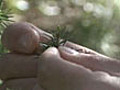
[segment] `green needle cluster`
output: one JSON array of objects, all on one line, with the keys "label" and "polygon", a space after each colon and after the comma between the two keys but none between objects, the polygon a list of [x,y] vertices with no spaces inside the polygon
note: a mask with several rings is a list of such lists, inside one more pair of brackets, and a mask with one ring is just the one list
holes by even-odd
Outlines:
[{"label": "green needle cluster", "polygon": [[50,47],[59,47],[60,45],[64,45],[67,40],[68,40],[68,36],[70,36],[70,33],[67,29],[66,31],[66,27],[57,26],[57,30],[52,31],[51,33],[53,36],[52,38],[51,36],[51,41],[50,41],[47,43],[40,43],[41,47],[42,45],[44,49],[46,49]]},{"label": "green needle cluster", "polygon": [[0,24],[2,27],[6,27],[8,24],[8,22],[13,22],[13,21],[9,19],[13,16],[11,16],[11,11],[10,13],[11,9],[4,9],[3,5],[4,7],[4,3],[3,0],[0,0]]},{"label": "green needle cluster", "polygon": [[[10,20],[11,17],[12,19],[11,13],[11,9],[7,9],[5,5],[3,0],[0,0],[0,39],[1,39],[1,35],[3,32],[4,28],[6,28],[9,24],[9,23],[14,21]],[[0,42],[0,56],[3,52],[4,53],[9,51],[5,49],[1,43],[1,41]]]}]

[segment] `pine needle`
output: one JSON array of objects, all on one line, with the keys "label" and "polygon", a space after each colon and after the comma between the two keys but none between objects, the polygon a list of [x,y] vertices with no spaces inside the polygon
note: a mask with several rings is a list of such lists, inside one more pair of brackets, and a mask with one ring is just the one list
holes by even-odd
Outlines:
[{"label": "pine needle", "polygon": [[41,46],[45,49],[49,48],[50,47],[58,47],[65,44],[66,40],[67,42],[70,36],[71,32],[70,33],[67,29],[66,31],[66,27],[58,26],[56,27],[58,28],[50,33],[54,36],[52,38],[51,36],[51,41],[47,43],[40,43]]}]

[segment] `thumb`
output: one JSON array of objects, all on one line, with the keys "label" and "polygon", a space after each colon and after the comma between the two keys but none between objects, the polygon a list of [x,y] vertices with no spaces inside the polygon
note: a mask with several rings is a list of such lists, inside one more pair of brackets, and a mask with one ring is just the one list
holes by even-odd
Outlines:
[{"label": "thumb", "polygon": [[54,57],[59,57],[60,59],[60,55],[58,50],[56,49],[58,48],[52,47],[48,48],[41,56],[41,57],[46,58],[50,58],[56,56]]}]

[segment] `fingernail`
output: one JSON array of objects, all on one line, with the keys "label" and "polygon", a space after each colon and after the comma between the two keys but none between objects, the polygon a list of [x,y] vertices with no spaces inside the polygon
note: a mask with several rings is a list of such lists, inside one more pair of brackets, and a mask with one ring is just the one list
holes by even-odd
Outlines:
[{"label": "fingernail", "polygon": [[78,52],[73,49],[66,47],[61,46],[59,47],[60,51],[61,51],[65,53],[66,53],[70,54],[75,55],[80,53]]},{"label": "fingernail", "polygon": [[47,33],[43,33],[42,35],[41,33],[41,41],[46,42],[50,41],[53,36],[52,35]]},{"label": "fingernail", "polygon": [[44,52],[51,54],[58,54],[58,50],[56,48],[52,47],[50,48],[49,48]]}]

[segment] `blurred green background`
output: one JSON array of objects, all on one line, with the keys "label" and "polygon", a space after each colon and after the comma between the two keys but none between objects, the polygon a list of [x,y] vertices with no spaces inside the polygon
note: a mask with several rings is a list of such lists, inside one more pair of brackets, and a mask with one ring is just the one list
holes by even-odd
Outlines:
[{"label": "blurred green background", "polygon": [[[20,21],[25,21],[30,22],[34,24],[40,28],[47,31],[54,30],[55,30],[57,25],[66,26],[67,28],[67,30],[74,31],[74,32],[70,38],[70,40],[74,42],[85,46],[101,53],[111,57],[118,58],[120,59],[120,12],[120,0],[4,0],[5,6],[5,7],[13,10],[11,10],[13,18],[10,18],[13,20],[17,22]],[[2,53],[6,52],[6,51],[0,43],[0,53]],[[0,30],[2,31],[3,29],[2,27]]]}]

